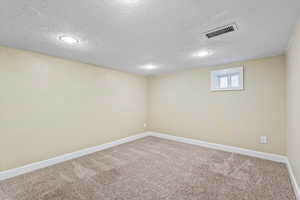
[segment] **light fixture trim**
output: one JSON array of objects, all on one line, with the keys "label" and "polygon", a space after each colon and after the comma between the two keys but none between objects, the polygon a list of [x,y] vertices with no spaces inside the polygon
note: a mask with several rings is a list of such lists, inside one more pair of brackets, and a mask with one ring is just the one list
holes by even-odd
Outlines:
[{"label": "light fixture trim", "polygon": [[74,45],[79,43],[79,40],[72,36],[66,35],[60,35],[58,38],[59,40],[67,44]]},{"label": "light fixture trim", "polygon": [[198,51],[195,53],[194,54],[195,57],[201,57],[201,58],[209,56],[213,54],[213,51],[207,50],[201,50],[199,51]]},{"label": "light fixture trim", "polygon": [[158,66],[156,65],[151,64],[147,64],[140,67],[141,68],[147,70],[153,70],[158,68]]}]

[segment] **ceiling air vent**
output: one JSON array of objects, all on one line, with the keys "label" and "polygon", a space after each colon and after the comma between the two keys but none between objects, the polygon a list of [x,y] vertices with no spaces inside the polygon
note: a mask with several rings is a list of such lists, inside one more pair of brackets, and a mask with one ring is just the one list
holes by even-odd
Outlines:
[{"label": "ceiling air vent", "polygon": [[232,32],[237,30],[237,25],[235,24],[232,24],[228,25],[214,29],[209,31],[203,34],[205,34],[205,35],[208,39],[222,35],[227,33]]}]

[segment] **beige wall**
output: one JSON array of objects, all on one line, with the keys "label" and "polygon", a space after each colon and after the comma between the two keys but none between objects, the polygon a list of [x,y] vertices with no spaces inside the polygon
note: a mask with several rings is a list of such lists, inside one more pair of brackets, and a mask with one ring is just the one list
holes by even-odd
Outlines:
[{"label": "beige wall", "polygon": [[290,161],[299,184],[300,184],[300,23],[298,23],[294,34],[292,39],[291,39],[289,48],[287,56],[287,151],[288,157]]},{"label": "beige wall", "polygon": [[[185,71],[167,75],[155,76],[150,78],[149,89],[149,107],[148,124],[150,130],[161,132],[184,137],[198,139],[210,142],[234,146],[266,152],[282,154],[286,154],[285,147],[286,140],[285,131],[285,57],[280,56],[226,65],[217,67],[202,68]],[[230,67],[240,66],[245,65],[245,91],[234,91],[210,92],[210,71]],[[260,136],[264,135],[269,137],[269,144],[260,144]]]},{"label": "beige wall", "polygon": [[23,51],[0,47],[0,170],[4,170],[41,160],[51,158],[55,156],[108,142],[144,131],[143,124],[146,120],[147,114],[147,81],[144,77],[111,70],[80,63]]},{"label": "beige wall", "polygon": [[[165,75],[150,77],[148,81],[145,77],[129,74],[85,64],[47,56],[30,52],[0,47],[0,132],[1,136],[0,145],[0,170],[6,170],[74,151],[108,142],[144,131],[143,124],[147,119],[149,130],[157,131],[217,143],[231,145],[266,152],[285,154],[286,142],[285,127],[285,56],[261,59],[215,67],[201,68]],[[238,66],[245,65],[245,91],[210,92],[210,70]],[[269,136],[269,144],[263,145],[258,142],[261,135]],[[296,76],[294,72],[290,68],[289,73]]]}]

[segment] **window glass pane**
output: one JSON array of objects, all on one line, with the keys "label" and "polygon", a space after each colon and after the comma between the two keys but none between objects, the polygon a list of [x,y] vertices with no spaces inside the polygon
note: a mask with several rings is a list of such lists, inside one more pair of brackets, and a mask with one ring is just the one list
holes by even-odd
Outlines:
[{"label": "window glass pane", "polygon": [[243,82],[243,67],[239,67],[237,68],[231,68],[213,71],[211,73],[211,89],[212,91],[225,90],[239,90],[244,89]]},{"label": "window glass pane", "polygon": [[228,76],[223,76],[219,77],[219,88],[223,88],[221,89],[225,88],[228,88]]},{"label": "window glass pane", "polygon": [[240,79],[239,74],[234,74],[236,75],[232,75],[231,78],[231,87],[239,87],[240,85],[239,81],[240,83]]}]

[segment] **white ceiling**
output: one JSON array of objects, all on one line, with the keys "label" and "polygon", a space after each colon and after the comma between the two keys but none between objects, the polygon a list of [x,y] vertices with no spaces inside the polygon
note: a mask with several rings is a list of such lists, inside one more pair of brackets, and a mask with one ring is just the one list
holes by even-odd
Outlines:
[{"label": "white ceiling", "polygon": [[[300,0],[294,0],[82,0],[78,1],[72,0],[0,0],[1,4],[0,11],[0,45],[35,51],[47,54],[80,61],[97,65],[140,74],[160,74],[189,68],[214,65],[254,58],[283,54],[286,48],[293,27],[300,13]],[[210,40],[204,39],[201,34],[206,31],[233,22],[237,23],[239,30]],[[81,42],[77,45],[67,45],[56,39],[61,33],[77,37]],[[214,52],[214,54],[204,58],[194,56],[195,52],[203,49]],[[140,69],[142,65],[155,64],[158,68],[151,70]]]}]

